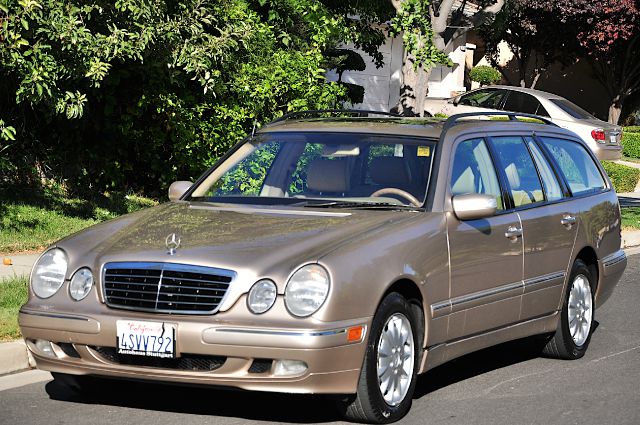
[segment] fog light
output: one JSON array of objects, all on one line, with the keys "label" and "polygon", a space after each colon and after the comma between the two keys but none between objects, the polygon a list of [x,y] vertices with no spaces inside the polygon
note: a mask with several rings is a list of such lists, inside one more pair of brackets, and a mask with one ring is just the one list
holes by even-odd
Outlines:
[{"label": "fog light", "polygon": [[274,366],[274,375],[279,376],[286,376],[299,375],[305,372],[308,367],[306,363],[302,361],[296,360],[276,360]]},{"label": "fog light", "polygon": [[51,342],[45,340],[37,339],[36,341],[35,339],[35,344],[36,348],[40,351],[40,353],[53,358],[57,357],[54,352],[53,349]]}]

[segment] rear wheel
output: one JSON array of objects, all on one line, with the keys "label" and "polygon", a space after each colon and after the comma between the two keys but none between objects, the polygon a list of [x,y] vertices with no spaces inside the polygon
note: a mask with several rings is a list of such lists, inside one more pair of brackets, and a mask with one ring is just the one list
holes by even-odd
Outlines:
[{"label": "rear wheel", "polygon": [[355,421],[373,423],[388,423],[396,421],[403,417],[410,408],[416,383],[416,376],[419,366],[422,327],[421,323],[422,317],[421,310],[415,305],[410,304],[405,298],[396,293],[390,293],[382,302],[374,317],[356,394],[340,402],[345,417]]},{"label": "rear wheel", "polygon": [[588,346],[593,328],[594,312],[595,308],[593,294],[595,286],[595,272],[582,261],[578,259],[573,265],[564,300],[560,319],[557,330],[544,348],[543,353],[551,357],[563,359],[578,359],[584,355]]}]

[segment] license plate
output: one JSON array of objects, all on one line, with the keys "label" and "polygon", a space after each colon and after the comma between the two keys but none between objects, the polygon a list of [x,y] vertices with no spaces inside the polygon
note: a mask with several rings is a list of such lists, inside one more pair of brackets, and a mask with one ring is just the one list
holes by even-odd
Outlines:
[{"label": "license plate", "polygon": [[135,355],[165,358],[174,358],[176,342],[175,340],[176,330],[176,325],[162,322],[152,322],[128,320],[118,320],[116,324],[117,332],[117,348],[119,354]]},{"label": "license plate", "polygon": [[610,143],[613,144],[617,144],[617,136],[615,135],[610,135]]}]

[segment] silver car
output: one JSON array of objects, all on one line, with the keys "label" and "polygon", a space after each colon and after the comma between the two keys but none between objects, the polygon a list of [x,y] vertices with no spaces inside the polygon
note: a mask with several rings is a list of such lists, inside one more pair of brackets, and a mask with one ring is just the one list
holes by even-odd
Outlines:
[{"label": "silver car", "polygon": [[482,88],[448,99],[427,98],[425,102],[425,112],[433,116],[439,113],[449,115],[471,112],[488,112],[496,110],[533,114],[549,118],[554,123],[575,133],[583,139],[600,160],[617,160],[621,158],[622,150],[621,141],[622,131],[621,127],[598,119],[588,112],[563,97],[551,93],[525,88],[509,86],[492,86]]}]

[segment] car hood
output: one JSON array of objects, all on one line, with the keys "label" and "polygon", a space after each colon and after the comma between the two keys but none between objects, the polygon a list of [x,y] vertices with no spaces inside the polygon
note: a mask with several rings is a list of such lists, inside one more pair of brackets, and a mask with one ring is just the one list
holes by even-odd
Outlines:
[{"label": "car hood", "polygon": [[[252,282],[261,277],[277,278],[281,281],[299,265],[315,261],[358,235],[378,229],[387,224],[412,218],[416,214],[411,212],[298,208],[288,207],[263,207],[222,204],[176,202],[165,204],[100,224],[62,240],[57,245],[66,251],[69,258],[70,272],[84,265],[93,266],[96,270],[106,263],[116,261],[156,261],[208,266],[232,270]],[[180,245],[174,255],[169,255],[165,239],[174,232],[180,240]]]}]

